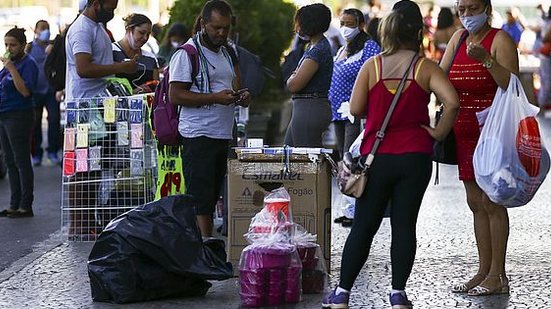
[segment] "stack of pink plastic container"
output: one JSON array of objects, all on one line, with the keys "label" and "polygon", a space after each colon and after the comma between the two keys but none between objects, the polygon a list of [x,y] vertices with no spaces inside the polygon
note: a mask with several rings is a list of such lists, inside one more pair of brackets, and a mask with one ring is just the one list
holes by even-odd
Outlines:
[{"label": "stack of pink plastic container", "polygon": [[297,303],[301,300],[302,290],[302,263],[295,245],[291,244],[293,227],[291,210],[289,206],[290,198],[285,188],[278,188],[266,196],[264,200],[265,207],[251,220],[249,231],[245,236],[250,244],[242,252],[239,266],[240,274],[240,293],[242,306],[249,307],[278,306],[287,303]]},{"label": "stack of pink plastic container", "polygon": [[301,278],[302,268],[300,260],[295,246],[283,243],[274,243],[270,244],[254,244],[245,248],[241,256],[240,269],[240,295],[243,306],[251,307],[274,306],[280,305],[286,303],[296,303],[300,301],[302,292],[302,283]]}]

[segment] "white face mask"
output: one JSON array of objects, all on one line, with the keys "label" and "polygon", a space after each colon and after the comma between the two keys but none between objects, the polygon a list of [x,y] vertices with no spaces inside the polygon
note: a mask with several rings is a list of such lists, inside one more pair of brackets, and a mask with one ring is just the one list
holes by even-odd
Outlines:
[{"label": "white face mask", "polygon": [[463,25],[465,28],[469,33],[475,33],[483,27],[486,22],[487,24],[488,16],[485,11],[480,14],[472,16],[460,16],[460,20]]},{"label": "white face mask", "polygon": [[343,37],[348,41],[350,41],[354,39],[360,32],[359,28],[357,27],[352,28],[350,27],[343,26],[340,28],[340,32]]},{"label": "white face mask", "polygon": [[304,41],[309,42],[311,40],[310,36],[309,36],[305,34],[297,34],[300,39]]},{"label": "white face mask", "polygon": [[178,48],[181,44],[179,42],[175,41],[171,41],[171,46],[174,48]]},{"label": "white face mask", "polygon": [[136,41],[135,41],[131,30],[127,35],[127,40],[129,44],[130,48],[134,50],[139,49],[137,46]]}]

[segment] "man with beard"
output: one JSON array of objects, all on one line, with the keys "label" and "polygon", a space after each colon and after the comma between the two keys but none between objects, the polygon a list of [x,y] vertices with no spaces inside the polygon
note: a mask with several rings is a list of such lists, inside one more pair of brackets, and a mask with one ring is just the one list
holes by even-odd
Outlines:
[{"label": "man with beard", "polygon": [[182,152],[183,170],[187,193],[195,196],[197,220],[202,236],[206,238],[212,237],[214,208],[219,196],[225,173],[228,150],[228,143],[232,138],[235,105],[249,106],[250,94],[247,89],[240,89],[238,65],[233,63],[226,47],[232,19],[232,10],[229,4],[222,0],[211,0],[206,2],[199,17],[200,29],[187,43],[195,47],[199,61],[199,69],[196,76],[192,76],[192,60],[185,50],[179,49],[171,59],[169,68],[169,94],[171,103],[180,106],[179,132],[182,137]]},{"label": "man with beard", "polygon": [[106,96],[105,90],[107,85],[105,77],[120,73],[133,74],[137,69],[136,59],[114,64],[111,41],[106,30],[106,25],[114,16],[114,12],[119,0],[88,0],[86,7],[82,13],[69,28],[66,39],[67,70],[66,87],[66,99],[79,98],[89,98],[97,96]]}]

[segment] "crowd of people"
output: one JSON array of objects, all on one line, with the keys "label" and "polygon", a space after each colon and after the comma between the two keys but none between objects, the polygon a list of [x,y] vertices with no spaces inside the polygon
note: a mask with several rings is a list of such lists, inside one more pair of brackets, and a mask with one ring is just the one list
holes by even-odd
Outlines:
[{"label": "crowd of people", "polygon": [[[417,216],[432,172],[432,145],[453,130],[456,137],[459,178],[464,184],[467,204],[473,214],[479,264],[475,274],[463,283],[452,286],[452,291],[477,296],[509,292],[505,263],[509,225],[507,209],[491,201],[474,181],[473,153],[481,132],[475,114],[491,105],[496,89],[507,89],[511,74],[520,75],[517,48],[521,48],[522,32],[528,27],[514,8],[508,11],[506,21],[498,28],[491,25],[493,11],[491,0],[458,0],[456,10],[441,8],[436,18],[434,8],[424,18],[418,5],[410,0],[399,0],[383,18],[380,3],[370,1],[370,15],[351,7],[339,14],[341,36],[345,42],[337,50],[326,36],[332,18],[331,9],[320,3],[299,7],[294,17],[294,27],[301,56],[285,81],[286,88],[292,95],[292,116],[285,135],[285,145],[300,147],[322,147],[322,134],[332,122],[335,128],[340,158],[360,135],[359,153],[364,157],[370,153],[394,96],[399,98],[380,147],[370,168],[370,179],[361,198],[346,201],[355,208],[352,227],[344,248],[338,284],[321,302],[324,308],[348,308],[350,292],[358,275],[368,258],[370,247],[390,201],[392,206],[389,214],[392,228],[392,288],[389,295],[392,308],[412,308],[404,290],[415,260]],[[105,26],[114,16],[117,0],[84,0],[81,12],[65,33],[67,65],[64,99],[106,96],[107,77],[114,75],[127,80],[135,93],[153,91],[162,67],[169,65],[169,95],[171,103],[180,107],[178,130],[181,136],[183,171],[187,193],[197,198],[196,215],[202,237],[213,237],[213,214],[225,176],[229,144],[234,137],[235,106],[249,106],[252,94],[242,87],[240,70],[228,38],[234,20],[231,6],[224,0],[211,0],[206,2],[192,30],[179,23],[172,24],[158,50],[148,43],[157,26],[144,14],[131,14],[124,18],[126,33],[120,40],[115,40]],[[40,123],[44,106],[48,112],[48,137],[47,158],[59,164],[59,103],[54,90],[45,82],[43,64],[48,53],[50,36],[48,22],[38,21],[35,27],[35,39],[28,45],[22,28],[13,28],[3,37],[8,54],[0,58],[4,65],[0,75],[0,142],[5,154],[11,189],[10,205],[0,216],[15,217],[33,217],[33,165],[39,165],[43,155]],[[542,10],[542,24],[533,30],[539,33],[533,52],[549,58],[551,51],[551,23]],[[430,126],[429,107],[431,92],[445,105],[443,117],[434,128]],[[197,50],[199,66],[195,73],[189,51],[177,48],[185,42]],[[550,87],[545,80],[542,84],[541,104],[547,106]],[[399,85],[403,77],[405,83],[402,91]],[[542,71],[542,77],[551,73]]]}]

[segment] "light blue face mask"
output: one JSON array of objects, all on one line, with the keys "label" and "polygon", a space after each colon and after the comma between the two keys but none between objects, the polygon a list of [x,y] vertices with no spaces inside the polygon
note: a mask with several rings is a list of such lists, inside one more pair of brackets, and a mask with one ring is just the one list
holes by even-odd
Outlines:
[{"label": "light blue face mask", "polygon": [[47,28],[39,33],[38,39],[43,42],[49,41],[50,37],[50,32]]},{"label": "light blue face mask", "polygon": [[468,32],[471,33],[475,33],[483,27],[486,22],[487,24],[488,16],[485,11],[480,14],[471,16],[460,16],[460,20],[463,25]]}]

